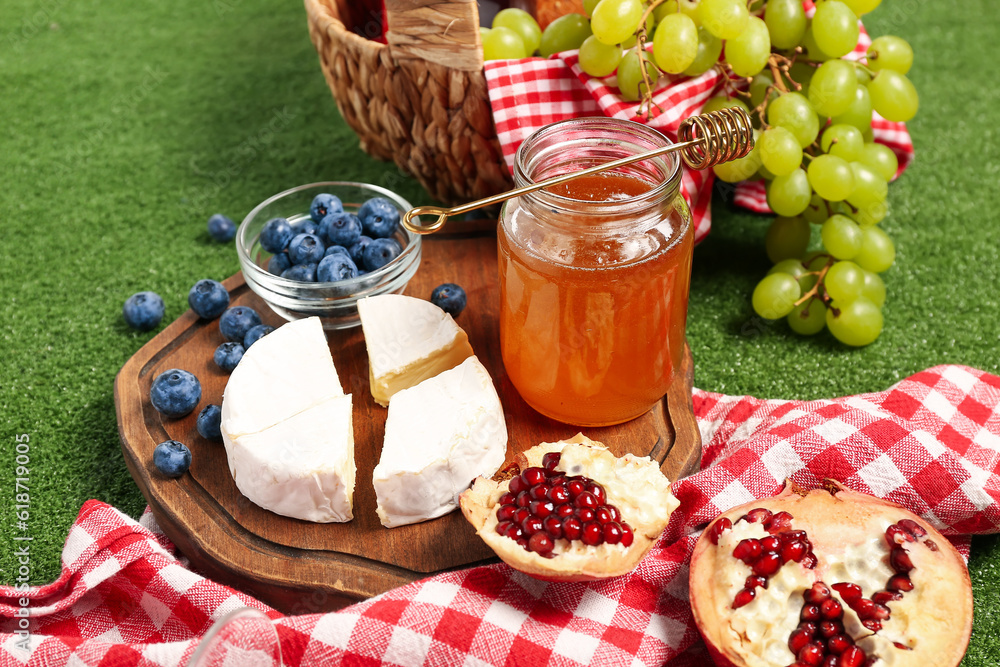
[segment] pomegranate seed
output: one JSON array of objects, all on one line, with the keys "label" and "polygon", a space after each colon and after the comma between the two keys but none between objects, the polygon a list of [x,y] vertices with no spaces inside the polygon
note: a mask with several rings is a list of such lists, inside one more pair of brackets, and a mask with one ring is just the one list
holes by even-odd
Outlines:
[{"label": "pomegranate seed", "polygon": [[501,522],[509,521],[512,519],[517,507],[513,505],[508,504],[500,506],[497,510],[497,519]]},{"label": "pomegranate seed", "polygon": [[584,543],[591,546],[599,545],[603,540],[603,531],[601,526],[595,522],[591,521],[583,524],[583,532],[581,538]]},{"label": "pomegranate seed", "polygon": [[596,482],[592,482],[586,486],[586,491],[594,495],[600,504],[606,503],[607,499],[606,492],[602,485]]},{"label": "pomegranate seed", "polygon": [[828,639],[843,632],[843,628],[842,624],[831,620],[826,620],[819,623],[818,630],[824,639]]},{"label": "pomegranate seed", "polygon": [[886,540],[890,548],[894,547],[905,542],[911,542],[915,541],[915,538],[904,530],[897,524],[892,524],[886,529],[885,536]]},{"label": "pomegranate seed", "polygon": [[560,504],[568,502],[570,498],[567,489],[563,486],[552,486],[549,490],[547,496],[550,500],[557,504]]},{"label": "pomegranate seed", "polygon": [[864,627],[872,632],[878,632],[882,627],[881,622],[877,620],[871,619],[861,621]]},{"label": "pomegranate seed", "polygon": [[603,525],[608,523],[612,521],[611,514],[606,506],[600,506],[595,511],[595,520],[599,523]]},{"label": "pomegranate seed", "polygon": [[805,601],[812,604],[818,604],[831,597],[831,593],[829,588],[823,581],[818,581],[813,584],[811,588],[806,590],[803,594]]},{"label": "pomegranate seed", "polygon": [[923,537],[927,535],[927,531],[915,521],[910,519],[904,519],[897,522],[899,527],[911,535],[915,538]]},{"label": "pomegranate seed", "polygon": [[768,580],[764,577],[749,575],[745,581],[745,588],[751,590],[752,590],[758,587],[762,587],[766,589]]},{"label": "pomegranate seed", "polygon": [[577,507],[584,508],[594,509],[600,504],[594,495],[586,491],[576,496],[573,502]]},{"label": "pomegranate seed", "polygon": [[783,511],[773,515],[768,522],[764,526],[768,533],[772,534],[776,534],[784,532],[790,529],[793,517],[790,513]]},{"label": "pomegranate seed", "polygon": [[843,600],[853,607],[852,601],[862,598],[863,593],[862,589],[857,584],[846,582],[833,584],[831,587],[836,591],[837,591]]},{"label": "pomegranate seed", "polygon": [[802,565],[808,569],[814,569],[818,563],[818,559],[812,551],[810,551],[799,561]]},{"label": "pomegranate seed", "polygon": [[807,540],[807,535],[805,531],[801,530],[790,530],[780,533],[780,536],[783,542],[795,540],[806,542]]},{"label": "pomegranate seed", "polygon": [[753,523],[764,523],[772,517],[772,512],[765,508],[756,508],[751,510],[742,518],[748,522]]},{"label": "pomegranate seed", "polygon": [[781,540],[778,538],[771,535],[760,540],[761,549],[765,552],[778,553],[781,548]]},{"label": "pomegranate seed", "polygon": [[537,467],[530,467],[521,472],[521,478],[529,488],[543,482],[546,476],[544,469]]},{"label": "pomegranate seed", "polygon": [[820,610],[818,605],[811,604],[803,605],[800,615],[800,620],[811,622],[818,621],[820,618]]},{"label": "pomegranate seed", "polygon": [[545,469],[551,471],[557,466],[561,458],[561,454],[558,452],[549,452],[544,455],[542,459],[542,464]]},{"label": "pomegranate seed", "polygon": [[581,539],[582,531],[583,524],[577,517],[569,516],[563,520],[562,525],[563,533],[566,539],[573,540]]},{"label": "pomegranate seed", "polygon": [[558,539],[563,537],[562,520],[555,515],[546,517],[543,521],[543,530],[554,539]]},{"label": "pomegranate seed", "polygon": [[527,508],[520,508],[515,511],[513,519],[516,524],[520,525],[526,519],[530,516],[530,510]]},{"label": "pomegranate seed", "polygon": [[509,521],[500,521],[496,526],[496,532],[502,536],[506,536],[511,528],[515,525]]},{"label": "pomegranate seed", "polygon": [[854,609],[862,621],[872,619],[881,621],[889,618],[890,612],[888,608],[883,605],[880,605],[869,599],[860,599],[854,607]]},{"label": "pomegranate seed", "polygon": [[751,564],[761,556],[762,550],[759,540],[752,538],[748,538],[740,541],[734,549],[733,553],[733,557],[738,559],[747,564]]},{"label": "pomegranate seed", "polygon": [[908,576],[904,574],[897,574],[890,578],[886,586],[889,591],[902,592],[910,592],[914,587]]},{"label": "pomegranate seed", "polygon": [[833,654],[827,654],[821,664],[821,667],[839,667],[839,657]]},{"label": "pomegranate seed", "polygon": [[620,522],[621,518],[620,511],[613,505],[607,505],[606,508],[611,515],[611,520]]},{"label": "pomegranate seed", "polygon": [[840,654],[839,667],[861,667],[865,660],[866,654],[859,647],[851,645]]},{"label": "pomegranate seed", "polygon": [[561,474],[555,474],[547,479],[547,483],[552,487],[559,486],[565,486],[567,480],[565,475]]},{"label": "pomegranate seed", "polygon": [[732,529],[732,521],[726,517],[722,517],[713,524],[709,530],[709,538],[713,545],[718,545],[721,535],[726,531]]},{"label": "pomegranate seed", "polygon": [[530,516],[521,523],[521,527],[527,537],[530,537],[536,533],[542,531],[542,521],[539,517]]},{"label": "pomegranate seed", "polygon": [[935,542],[929,539],[928,539],[923,542],[931,551],[938,551],[938,548]]},{"label": "pomegranate seed", "polygon": [[875,593],[872,597],[872,601],[880,605],[885,605],[890,601],[897,601],[902,599],[902,595],[901,593],[884,590]]},{"label": "pomegranate seed", "polygon": [[755,591],[753,590],[741,589],[735,596],[732,606],[733,609],[737,609],[750,603],[755,597]]},{"label": "pomegranate seed", "polygon": [[898,573],[907,573],[914,568],[911,560],[905,549],[897,545],[890,553],[890,566]]},{"label": "pomegranate seed", "polygon": [[515,540],[521,547],[527,549],[528,543],[528,539],[523,537],[519,537]]},{"label": "pomegranate seed", "polygon": [[585,491],[585,484],[581,481],[577,479],[571,479],[566,481],[566,487],[571,499],[577,497],[581,493]]},{"label": "pomegranate seed", "polygon": [[798,651],[797,657],[798,661],[805,663],[807,665],[818,667],[822,662],[825,654],[824,645],[819,642],[811,642]]},{"label": "pomegranate seed", "polygon": [[586,508],[575,508],[574,512],[575,516],[583,522],[593,521],[594,517],[594,513],[592,509]]},{"label": "pomegranate seed", "polygon": [[620,526],[617,522],[611,522],[603,524],[603,537],[605,542],[609,544],[618,544],[621,540],[622,534],[622,530]]},{"label": "pomegranate seed", "polygon": [[762,576],[769,576],[774,574],[781,567],[781,559],[779,555],[774,553],[764,553],[758,560],[753,563],[752,567],[753,573]]},{"label": "pomegranate seed", "polygon": [[793,654],[797,654],[808,644],[812,641],[813,634],[800,627],[795,630],[789,635],[788,646]]},{"label": "pomegranate seed", "polygon": [[532,499],[528,491],[521,491],[517,496],[515,502],[517,507],[527,507],[530,503]]},{"label": "pomegranate seed", "polygon": [[798,629],[802,630],[807,633],[810,638],[813,638],[816,634],[818,630],[816,622],[806,621],[799,624]]},{"label": "pomegranate seed", "polygon": [[508,492],[516,496],[519,493],[527,489],[528,485],[524,483],[523,479],[519,475],[509,480],[508,487]]},{"label": "pomegranate seed", "polygon": [[806,545],[802,542],[797,540],[793,540],[783,545],[780,553],[783,563],[791,561],[798,562],[802,560],[806,556],[807,552]]},{"label": "pomegranate seed", "polygon": [[830,653],[838,655],[843,653],[848,648],[853,645],[853,640],[848,636],[844,634],[837,634],[827,639],[827,649]]},{"label": "pomegranate seed", "polygon": [[550,536],[543,532],[539,532],[532,535],[528,541],[528,550],[544,555],[551,553],[554,547],[554,542]]},{"label": "pomegranate seed", "polygon": [[838,600],[830,598],[820,603],[820,613],[824,619],[831,620],[836,620],[843,617],[843,607]]},{"label": "pomegranate seed", "polygon": [[552,514],[555,508],[552,502],[547,500],[532,500],[529,506],[529,511],[537,517],[544,518]]},{"label": "pomegranate seed", "polygon": [[573,514],[575,509],[572,505],[568,503],[564,503],[556,507],[555,514],[560,517],[564,518]]},{"label": "pomegranate seed", "polygon": [[630,547],[632,545],[634,538],[633,532],[630,526],[625,523],[621,523],[622,533],[621,544],[626,547]]},{"label": "pomegranate seed", "polygon": [[502,506],[507,505],[514,505],[516,500],[516,494],[509,492],[502,494],[498,501],[498,505]]},{"label": "pomegranate seed", "polygon": [[531,487],[528,492],[531,498],[535,500],[541,500],[546,499],[549,491],[551,487],[545,484],[538,484],[538,485]]},{"label": "pomegranate seed", "polygon": [[894,646],[899,649],[902,650],[913,650],[912,648],[903,644],[899,642],[893,642]]}]

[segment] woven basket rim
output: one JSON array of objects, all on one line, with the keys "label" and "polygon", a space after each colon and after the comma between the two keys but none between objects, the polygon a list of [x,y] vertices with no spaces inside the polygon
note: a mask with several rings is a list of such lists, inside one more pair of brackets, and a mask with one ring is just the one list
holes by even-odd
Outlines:
[{"label": "woven basket rim", "polygon": [[388,45],[365,38],[347,29],[346,25],[338,17],[333,15],[330,0],[305,0],[308,17],[320,30],[328,31],[330,27],[340,33],[340,38],[355,49],[370,49],[377,54],[388,49]]}]

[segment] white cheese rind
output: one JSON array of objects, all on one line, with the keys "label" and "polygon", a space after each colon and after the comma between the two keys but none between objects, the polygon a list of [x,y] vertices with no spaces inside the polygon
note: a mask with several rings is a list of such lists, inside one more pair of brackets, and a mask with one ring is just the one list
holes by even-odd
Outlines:
[{"label": "white cheese rind", "polygon": [[254,503],[277,514],[314,522],[344,522],[353,519],[352,505],[356,471],[354,456],[352,413],[352,396],[332,397],[262,431],[233,437],[223,433],[231,473],[240,491]]},{"label": "white cheese rind", "polygon": [[390,402],[381,459],[374,471],[373,482],[377,498],[377,511],[383,526],[391,527],[415,523],[444,515],[458,507],[458,496],[479,475],[490,477],[502,466],[506,454],[507,432],[501,403],[489,374],[476,357],[472,356],[459,365],[415,386],[396,393]]},{"label": "white cheese rind", "polygon": [[474,354],[466,334],[444,310],[426,300],[395,294],[388,294],[362,299],[357,303],[369,359],[370,385],[373,398],[381,405],[386,406],[394,394],[458,365]]}]

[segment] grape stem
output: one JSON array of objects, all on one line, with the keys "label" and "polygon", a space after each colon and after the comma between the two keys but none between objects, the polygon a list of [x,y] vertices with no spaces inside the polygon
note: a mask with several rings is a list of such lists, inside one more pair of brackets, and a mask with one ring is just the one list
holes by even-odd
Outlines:
[{"label": "grape stem", "polygon": [[818,271],[808,272],[802,275],[817,275],[817,281],[815,285],[798,299],[793,305],[797,307],[812,298],[818,298],[828,307],[831,300],[824,289],[821,293],[819,288],[823,286],[825,276],[830,268],[834,263],[834,259],[831,255],[821,254],[816,257],[827,256],[827,263]]},{"label": "grape stem", "polygon": [[663,108],[653,100],[653,84],[650,80],[646,65],[648,55],[645,50],[646,36],[646,21],[656,8],[667,0],[653,0],[646,8],[641,17],[636,32],[636,46],[642,80],[641,101],[636,115],[648,121],[654,107],[662,114]]}]

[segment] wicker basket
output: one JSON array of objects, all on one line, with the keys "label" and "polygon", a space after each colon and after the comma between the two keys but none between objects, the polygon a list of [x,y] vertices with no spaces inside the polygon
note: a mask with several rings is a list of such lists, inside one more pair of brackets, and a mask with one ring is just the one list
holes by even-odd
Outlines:
[{"label": "wicker basket", "polygon": [[382,16],[357,0],[305,0],[311,38],[319,55],[321,67],[343,117],[359,136],[361,148],[376,158],[393,161],[403,170],[414,175],[434,198],[452,204],[484,197],[511,188],[512,182],[496,136],[483,68],[476,0],[386,0],[387,43],[381,43],[355,33],[380,35]]}]

